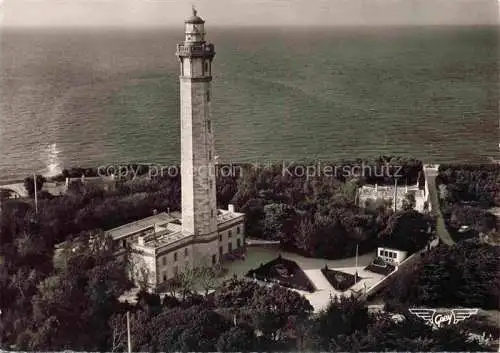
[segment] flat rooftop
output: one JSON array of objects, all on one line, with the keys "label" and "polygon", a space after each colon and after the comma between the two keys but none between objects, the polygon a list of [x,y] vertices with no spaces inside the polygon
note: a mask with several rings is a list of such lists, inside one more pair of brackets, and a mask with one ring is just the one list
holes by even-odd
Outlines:
[{"label": "flat rooftop", "polygon": [[144,246],[148,247],[155,248],[170,244],[182,239],[189,237],[192,234],[184,234],[182,231],[182,227],[180,224],[172,223],[168,223],[164,226],[158,226],[155,233],[151,234],[148,238],[144,243]]},{"label": "flat rooftop", "polygon": [[217,220],[218,225],[225,223],[238,218],[245,215],[244,214],[244,213],[233,212],[231,211],[219,209],[218,211]]},{"label": "flat rooftop", "polygon": [[175,215],[164,212],[133,222],[129,223],[113,229],[107,231],[106,233],[110,235],[115,240],[137,233],[144,231],[157,225],[164,225],[177,219],[179,219],[173,216]]},{"label": "flat rooftop", "polygon": [[[110,230],[105,232],[115,240],[125,238],[131,235],[143,232],[144,240],[144,245],[148,247],[156,247],[166,245],[178,241],[191,235],[182,232],[182,216],[180,212],[173,212],[169,213],[164,212],[133,222],[132,222]],[[219,226],[226,223],[244,216],[245,214],[226,210],[219,209],[217,216],[217,222]]]}]

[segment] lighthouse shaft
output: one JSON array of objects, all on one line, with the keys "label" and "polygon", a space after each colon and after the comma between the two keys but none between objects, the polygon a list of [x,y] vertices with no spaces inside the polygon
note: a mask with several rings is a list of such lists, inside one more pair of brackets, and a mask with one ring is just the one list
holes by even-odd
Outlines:
[{"label": "lighthouse shaft", "polygon": [[214,156],[214,142],[210,108],[211,100],[212,63],[215,53],[213,44],[205,42],[204,21],[195,14],[185,22],[185,41],[177,46],[177,54],[180,64],[180,85],[181,143],[182,210],[182,226],[184,232],[203,238],[217,236],[217,213]]}]

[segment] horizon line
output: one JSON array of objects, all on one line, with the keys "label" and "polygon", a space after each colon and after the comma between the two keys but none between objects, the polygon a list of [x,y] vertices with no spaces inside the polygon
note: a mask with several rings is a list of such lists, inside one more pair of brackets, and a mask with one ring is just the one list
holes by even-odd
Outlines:
[{"label": "horizon line", "polygon": [[[297,29],[301,29],[348,28],[380,28],[403,27],[500,27],[500,23],[454,24],[455,23],[433,24],[414,24],[400,23],[378,24],[346,24],[316,25],[301,24],[297,25],[285,24],[280,25],[276,24],[258,25],[219,25],[215,24],[208,27],[211,29],[253,29],[257,30],[262,29],[274,29],[278,28]],[[4,24],[0,26],[0,32],[4,29],[31,29],[35,30],[46,29],[83,29],[87,30],[110,29],[131,30],[154,29],[177,29],[182,32],[184,29],[182,25],[161,24],[155,25],[78,25],[70,25],[66,24],[54,25],[26,25],[18,24],[14,25]]]}]

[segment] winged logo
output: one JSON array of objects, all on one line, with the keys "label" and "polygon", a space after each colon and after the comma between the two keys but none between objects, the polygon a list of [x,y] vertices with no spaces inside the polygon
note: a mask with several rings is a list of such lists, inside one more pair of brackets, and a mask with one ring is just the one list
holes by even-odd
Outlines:
[{"label": "winged logo", "polygon": [[454,315],[454,319],[453,323],[455,324],[464,320],[478,313],[478,309],[476,308],[474,309],[467,308],[463,309],[453,309],[452,311]]},{"label": "winged logo", "polygon": [[456,324],[478,313],[478,309],[474,309],[466,308],[462,309],[442,310],[423,308],[412,308],[408,310],[413,314],[422,319],[427,323],[436,328],[440,328],[444,325]]},{"label": "winged logo", "polygon": [[409,311],[413,314],[422,319],[429,324],[434,325],[433,318],[437,310],[436,309],[414,308],[410,308]]}]

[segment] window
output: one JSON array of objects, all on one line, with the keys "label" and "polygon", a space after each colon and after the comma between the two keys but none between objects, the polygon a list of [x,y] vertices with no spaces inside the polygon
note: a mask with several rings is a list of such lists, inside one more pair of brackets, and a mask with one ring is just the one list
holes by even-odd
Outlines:
[{"label": "window", "polygon": [[177,252],[175,252],[174,255],[174,261],[177,261]]},{"label": "window", "polygon": [[207,152],[209,153],[209,160],[213,159],[212,158],[212,154],[211,151]]},{"label": "window", "polygon": [[229,242],[228,245],[228,252],[231,252],[232,250],[232,242]]},{"label": "window", "polygon": [[185,257],[188,257],[188,248],[185,248],[184,253]]},{"label": "window", "polygon": [[206,95],[207,102],[210,102],[210,92],[211,91],[207,90]]},{"label": "window", "polygon": [[239,234],[240,234],[240,227],[238,226],[236,230],[236,233]]},{"label": "window", "polygon": [[232,232],[230,229],[228,232],[228,238],[231,238],[232,236]]},{"label": "window", "polygon": [[164,283],[167,279],[167,277],[165,273],[164,272],[162,278],[163,276],[163,281]]},{"label": "window", "polygon": [[241,240],[239,239],[237,239],[237,248],[240,248],[241,246]]},{"label": "window", "polygon": [[212,255],[212,264],[216,264],[216,255]]},{"label": "window", "polygon": [[166,266],[166,256],[163,256],[162,259],[162,265],[165,266]]},{"label": "window", "polygon": [[174,270],[174,275],[175,277],[178,273],[178,266],[175,266],[173,270]]},{"label": "window", "polygon": [[125,248],[127,244],[126,239],[123,239],[122,242],[122,247]]},{"label": "window", "polygon": [[211,133],[211,121],[209,120],[208,119],[207,124],[208,132]]},{"label": "window", "polygon": [[214,212],[212,208],[211,212],[211,216],[213,219],[214,215]]},{"label": "window", "polygon": [[219,242],[223,241],[222,240],[222,234],[219,233],[218,238],[219,236]]},{"label": "window", "polygon": [[207,73],[209,73],[209,65],[207,61],[205,61],[204,65],[204,69],[205,73],[209,74]]}]

